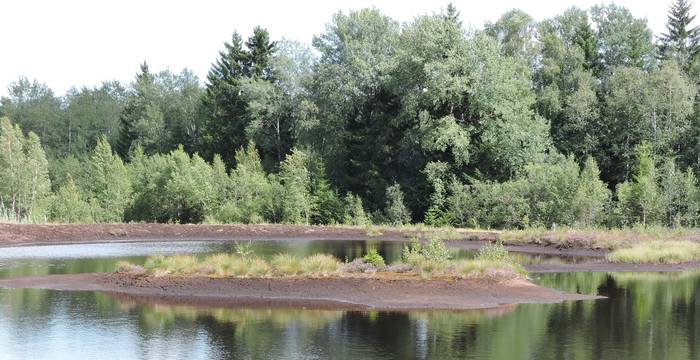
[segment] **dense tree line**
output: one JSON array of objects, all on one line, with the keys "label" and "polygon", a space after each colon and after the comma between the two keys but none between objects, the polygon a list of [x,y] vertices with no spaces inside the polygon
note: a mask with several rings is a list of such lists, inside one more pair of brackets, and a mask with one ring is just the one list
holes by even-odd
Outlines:
[{"label": "dense tree line", "polygon": [[2,211],[20,216],[43,216],[56,221],[258,222],[366,224],[372,222],[399,224],[420,221],[434,225],[504,228],[568,226],[696,225],[700,214],[700,196],[696,176],[700,168],[700,53],[700,30],[693,25],[692,7],[686,0],[677,0],[670,8],[666,32],[655,37],[644,20],[636,18],[624,7],[603,4],[587,10],[572,8],[555,17],[538,22],[521,10],[511,10],[480,30],[465,30],[455,6],[401,24],[372,8],[336,14],[312,43],[313,49],[289,40],[273,41],[268,31],[257,26],[246,40],[237,32],[227,41],[203,83],[190,71],[154,73],[143,63],[133,83],[106,82],[95,88],[72,89],[60,98],[43,84],[23,78],[11,84],[0,106],[2,145],[0,187]]}]

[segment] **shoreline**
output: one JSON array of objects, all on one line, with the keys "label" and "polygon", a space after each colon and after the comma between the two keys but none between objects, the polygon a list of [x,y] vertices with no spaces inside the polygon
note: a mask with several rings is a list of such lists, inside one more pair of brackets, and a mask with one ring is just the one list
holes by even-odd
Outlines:
[{"label": "shoreline", "polygon": [[[442,234],[446,236],[445,243],[448,247],[475,250],[487,243],[497,240],[499,236],[496,231],[460,230],[450,233],[448,229],[442,230],[438,228],[410,229],[372,227],[379,230],[379,234],[368,234],[367,228],[357,227],[265,224],[255,225],[236,224],[216,225],[194,224],[7,224],[0,223],[0,247],[38,246],[88,244],[175,241],[246,241],[251,240],[316,241],[374,240],[379,241],[408,241],[413,237],[423,240],[433,234]],[[548,255],[587,257],[603,257],[609,252],[604,249],[593,249],[585,247],[559,247],[552,243],[517,243],[503,242],[508,251]]]},{"label": "shoreline", "polygon": [[0,280],[0,288],[25,288],[70,291],[96,291],[148,301],[160,301],[177,304],[198,304],[209,305],[316,308],[346,310],[384,310],[388,311],[489,309],[518,304],[545,304],[576,300],[590,300],[603,298],[595,295],[569,294],[537,285],[523,279],[431,279],[364,277],[290,278],[220,278],[198,277],[160,277],[118,273],[94,273],[90,274],[50,275],[4,279]]}]

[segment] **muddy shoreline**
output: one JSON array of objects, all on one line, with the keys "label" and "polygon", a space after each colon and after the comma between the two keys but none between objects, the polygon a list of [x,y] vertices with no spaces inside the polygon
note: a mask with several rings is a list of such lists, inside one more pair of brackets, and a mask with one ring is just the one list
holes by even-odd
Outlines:
[{"label": "muddy shoreline", "polygon": [[593,295],[568,294],[536,285],[524,279],[454,279],[360,278],[221,278],[195,277],[160,277],[122,273],[95,273],[89,274],[52,275],[4,279],[0,280],[0,288],[28,288],[73,291],[98,291],[110,294],[120,294],[143,300],[152,300],[197,305],[220,306],[307,307],[346,310],[376,310],[399,311],[422,310],[459,310],[495,308],[517,304],[535,303],[542,304],[574,300],[587,300],[601,298]]},{"label": "muddy shoreline", "polygon": [[[368,235],[367,229],[361,227],[305,226],[269,224],[263,225],[248,225],[156,224],[0,224],[0,247],[55,245],[157,241],[230,241],[253,240],[322,240],[326,241],[343,240],[370,240],[405,241],[415,237],[423,240],[428,236],[428,232],[420,230],[381,229],[379,234]],[[509,251],[537,254],[568,256],[601,257],[607,255],[607,250],[573,247],[563,248],[548,244],[511,244],[506,246]],[[478,249],[486,243],[497,239],[499,235],[495,232],[462,230],[457,234],[459,238],[446,240],[447,246],[466,249]]]}]

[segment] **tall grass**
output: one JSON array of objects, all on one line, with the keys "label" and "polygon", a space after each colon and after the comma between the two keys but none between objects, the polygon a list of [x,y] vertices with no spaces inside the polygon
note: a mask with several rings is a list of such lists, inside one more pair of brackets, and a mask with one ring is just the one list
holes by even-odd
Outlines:
[{"label": "tall grass", "polygon": [[700,260],[700,243],[688,241],[652,241],[643,243],[628,248],[615,250],[608,255],[608,260],[617,263],[667,264],[677,264],[687,262]]},{"label": "tall grass", "polygon": [[[297,276],[346,276],[356,271],[343,265],[336,257],[326,254],[316,254],[301,258],[288,254],[276,254],[270,261],[254,256],[242,256],[238,254],[215,254],[199,259],[192,256],[157,256],[149,258],[142,267],[122,262],[118,265],[118,272],[145,272],[157,276],[176,275],[198,275],[220,277],[274,277]],[[485,274],[494,275],[525,275],[524,270],[510,258],[501,244],[486,248],[473,260],[451,260],[449,252],[441,240],[431,240],[426,246],[414,241],[412,245],[404,247],[403,261],[386,267],[382,258],[376,249],[368,251],[368,256],[356,259],[352,263],[359,262],[374,269],[370,273],[382,272],[411,273],[425,278],[438,275],[443,276],[466,277]]]}]

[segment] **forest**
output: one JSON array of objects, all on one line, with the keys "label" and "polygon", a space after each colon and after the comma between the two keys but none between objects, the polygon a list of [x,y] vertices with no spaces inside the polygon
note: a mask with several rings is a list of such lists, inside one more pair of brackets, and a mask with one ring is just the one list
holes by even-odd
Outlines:
[{"label": "forest", "polygon": [[497,229],[540,227],[613,228],[637,226],[697,227],[700,217],[700,188],[696,177],[700,169],[700,28],[693,26],[694,11],[686,0],[671,3],[665,33],[653,34],[644,19],[635,18],[628,9],[612,4],[572,9],[540,22],[520,10],[511,10],[479,29],[466,29],[454,5],[402,24],[374,9],[338,12],[309,46],[285,38],[276,42],[264,27],[256,27],[248,39],[234,32],[214,60],[205,80],[190,71],[154,71],[143,62],[130,85],[111,80],[94,87],[73,88],[61,96],[39,81],[23,77],[9,85],[8,95],[0,100],[0,220],[18,222],[96,223],[144,222],[191,223],[392,224],[424,223],[428,225]]}]

